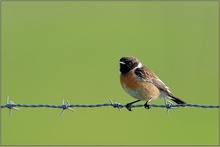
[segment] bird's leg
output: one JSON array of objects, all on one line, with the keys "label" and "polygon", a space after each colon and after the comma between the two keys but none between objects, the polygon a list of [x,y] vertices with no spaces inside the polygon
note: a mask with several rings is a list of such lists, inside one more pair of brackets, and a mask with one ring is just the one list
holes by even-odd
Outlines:
[{"label": "bird's leg", "polygon": [[130,111],[131,111],[132,104],[133,104],[140,101],[141,100],[137,100],[130,103],[127,103],[125,107]]},{"label": "bird's leg", "polygon": [[146,109],[150,109],[150,105],[148,103],[153,99],[149,99],[144,105],[144,106]]}]

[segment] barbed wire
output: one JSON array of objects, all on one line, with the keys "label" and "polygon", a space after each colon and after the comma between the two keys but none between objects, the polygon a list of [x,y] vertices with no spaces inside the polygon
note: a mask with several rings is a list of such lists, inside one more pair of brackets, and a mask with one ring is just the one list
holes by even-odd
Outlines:
[{"label": "barbed wire", "polygon": [[[98,104],[70,104],[69,101],[66,101],[66,105],[63,99],[61,105],[47,104],[16,104],[10,100],[8,95],[6,98],[6,104],[1,106],[0,108],[8,108],[9,110],[10,116],[12,116],[12,109],[19,110],[21,110],[20,109],[16,107],[21,107],[30,108],[28,107],[34,108],[39,107],[54,108],[58,108],[62,109],[60,116],[62,116],[65,110],[76,111],[70,107],[73,107],[78,108],[76,107],[85,108],[90,108],[101,107],[105,107],[110,106],[116,108],[121,111],[121,107],[122,108],[127,106],[125,104],[121,104],[117,102],[112,102],[114,101],[110,100],[110,103]],[[167,112],[169,112],[169,108],[170,109],[181,107],[187,107],[204,108],[219,108],[219,106],[217,105],[210,105],[192,104],[177,104],[167,103],[166,105],[154,104],[149,104],[150,107],[163,108],[167,108]],[[137,105],[132,105],[133,108],[137,108],[144,107],[144,104],[135,104]]]}]

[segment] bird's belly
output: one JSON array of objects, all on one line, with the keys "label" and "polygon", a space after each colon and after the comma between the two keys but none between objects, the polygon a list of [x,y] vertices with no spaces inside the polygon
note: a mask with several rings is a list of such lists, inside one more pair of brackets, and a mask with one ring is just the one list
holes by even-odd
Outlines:
[{"label": "bird's belly", "polygon": [[157,98],[160,94],[160,90],[154,85],[152,83],[143,81],[135,78],[131,72],[125,75],[121,75],[120,77],[120,81],[123,88],[128,94],[135,98],[142,100],[148,100],[153,98]]},{"label": "bird's belly", "polygon": [[124,90],[130,95],[135,98],[142,100],[147,100],[147,97],[143,96],[140,91],[136,90],[132,90],[126,87],[128,86],[124,85],[123,86]]}]

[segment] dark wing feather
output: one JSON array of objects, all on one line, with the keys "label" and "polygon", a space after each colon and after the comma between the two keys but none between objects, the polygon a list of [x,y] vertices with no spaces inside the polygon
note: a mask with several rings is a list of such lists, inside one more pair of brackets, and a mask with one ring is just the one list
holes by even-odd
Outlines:
[{"label": "dark wing feather", "polygon": [[146,82],[149,82],[153,84],[158,88],[164,91],[167,91],[168,93],[168,87],[157,77],[155,73],[153,73],[150,69],[145,66],[143,66],[143,67],[135,69],[134,73],[142,80]]}]

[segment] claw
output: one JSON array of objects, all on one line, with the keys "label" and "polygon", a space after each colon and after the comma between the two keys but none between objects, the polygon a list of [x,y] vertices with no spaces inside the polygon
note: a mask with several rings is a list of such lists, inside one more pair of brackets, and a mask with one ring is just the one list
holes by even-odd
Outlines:
[{"label": "claw", "polygon": [[133,111],[130,109],[132,108],[132,104],[128,103],[127,105],[126,103],[126,107],[129,111]]},{"label": "claw", "polygon": [[150,109],[151,108],[149,104],[145,103],[144,105],[145,109]]}]

